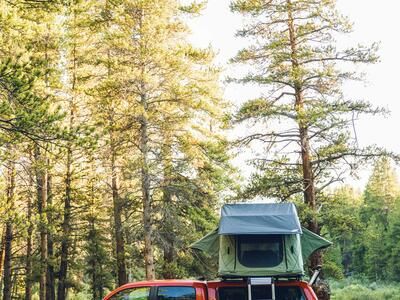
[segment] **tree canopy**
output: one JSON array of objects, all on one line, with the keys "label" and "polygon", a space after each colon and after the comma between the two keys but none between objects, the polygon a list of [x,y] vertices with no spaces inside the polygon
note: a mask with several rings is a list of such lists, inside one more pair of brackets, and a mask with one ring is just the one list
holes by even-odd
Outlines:
[{"label": "tree canopy", "polygon": [[[224,98],[221,81],[223,67],[215,64],[216,53],[211,47],[199,48],[190,43],[189,20],[201,14],[206,3],[201,1],[158,0],[0,0],[0,197],[0,284],[2,299],[100,299],[110,290],[127,282],[142,279],[216,277],[216,263],[188,250],[188,245],[215,228],[222,203],[239,199],[267,198],[277,201],[292,201],[297,204],[303,225],[335,242],[335,246],[324,254],[327,276],[339,278],[352,274],[361,274],[373,280],[398,280],[400,223],[399,187],[391,160],[398,157],[375,145],[360,148],[355,131],[355,123],[361,114],[379,115],[387,111],[366,101],[349,99],[341,90],[344,82],[363,79],[353,65],[377,63],[377,44],[339,49],[334,37],[351,32],[351,22],[337,11],[333,0],[233,0],[230,8],[248,20],[236,36],[249,42],[231,61],[235,64],[245,65],[248,73],[228,80],[260,87],[261,95],[255,99],[248,99],[233,113],[232,104]],[[232,166],[233,150],[241,151],[247,145],[256,151],[251,163],[255,170],[247,184],[241,186],[239,171]],[[340,183],[372,160],[376,164],[365,190],[361,192]],[[236,142],[229,141],[229,130],[239,124],[252,125]],[[322,255],[317,253],[309,263],[312,267],[322,262]]]}]

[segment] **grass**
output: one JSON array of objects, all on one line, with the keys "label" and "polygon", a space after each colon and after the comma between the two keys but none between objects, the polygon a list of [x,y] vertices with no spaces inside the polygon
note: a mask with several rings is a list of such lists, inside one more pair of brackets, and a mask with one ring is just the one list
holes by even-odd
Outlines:
[{"label": "grass", "polygon": [[369,282],[365,279],[347,278],[340,281],[330,281],[330,283],[332,294],[332,300],[396,300],[400,300],[400,285],[397,283],[373,282]]}]

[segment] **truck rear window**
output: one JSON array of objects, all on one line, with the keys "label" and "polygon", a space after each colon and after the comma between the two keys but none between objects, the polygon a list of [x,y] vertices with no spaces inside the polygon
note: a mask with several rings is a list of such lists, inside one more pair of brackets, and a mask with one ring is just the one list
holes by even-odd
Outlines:
[{"label": "truck rear window", "polygon": [[157,300],[195,300],[196,298],[196,293],[194,288],[192,287],[187,287],[179,286],[176,287],[170,286],[166,287],[158,287],[157,294]]},{"label": "truck rear window", "polygon": [[[296,286],[275,286],[276,300],[306,300],[306,299],[300,287]],[[248,300],[248,292],[247,287],[224,287],[218,289],[219,300]],[[252,286],[252,300],[262,300],[271,299],[272,295],[271,286]]]}]

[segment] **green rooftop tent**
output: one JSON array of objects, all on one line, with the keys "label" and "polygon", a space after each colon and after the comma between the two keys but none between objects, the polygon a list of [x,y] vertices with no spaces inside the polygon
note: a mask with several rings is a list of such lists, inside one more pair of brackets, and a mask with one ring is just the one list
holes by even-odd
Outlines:
[{"label": "green rooftop tent", "polygon": [[244,204],[229,204],[223,205],[219,227],[189,247],[196,249],[218,260],[219,264],[219,275],[223,277],[268,276],[288,276],[304,274],[303,262],[315,251],[330,246],[330,242],[306,229],[301,227],[295,205],[291,203],[267,204]]}]

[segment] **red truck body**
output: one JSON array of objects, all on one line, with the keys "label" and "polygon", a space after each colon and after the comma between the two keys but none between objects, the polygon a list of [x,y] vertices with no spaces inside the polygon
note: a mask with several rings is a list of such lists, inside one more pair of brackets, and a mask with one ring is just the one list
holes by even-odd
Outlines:
[{"label": "red truck body", "polygon": [[[175,280],[159,280],[155,281],[145,281],[125,284],[110,293],[102,300],[133,300],[137,299],[141,300],[145,299],[154,300],[172,299],[187,300],[247,300],[247,285],[244,280],[215,281]],[[306,282],[297,280],[286,280],[284,281],[277,281],[275,284],[277,292],[277,300],[318,300],[313,290]],[[175,293],[178,289],[191,291],[191,295],[183,294],[179,296]],[[169,292],[169,295],[164,295],[159,291]],[[261,298],[253,297],[253,300],[261,299],[265,296],[259,296]]]}]

